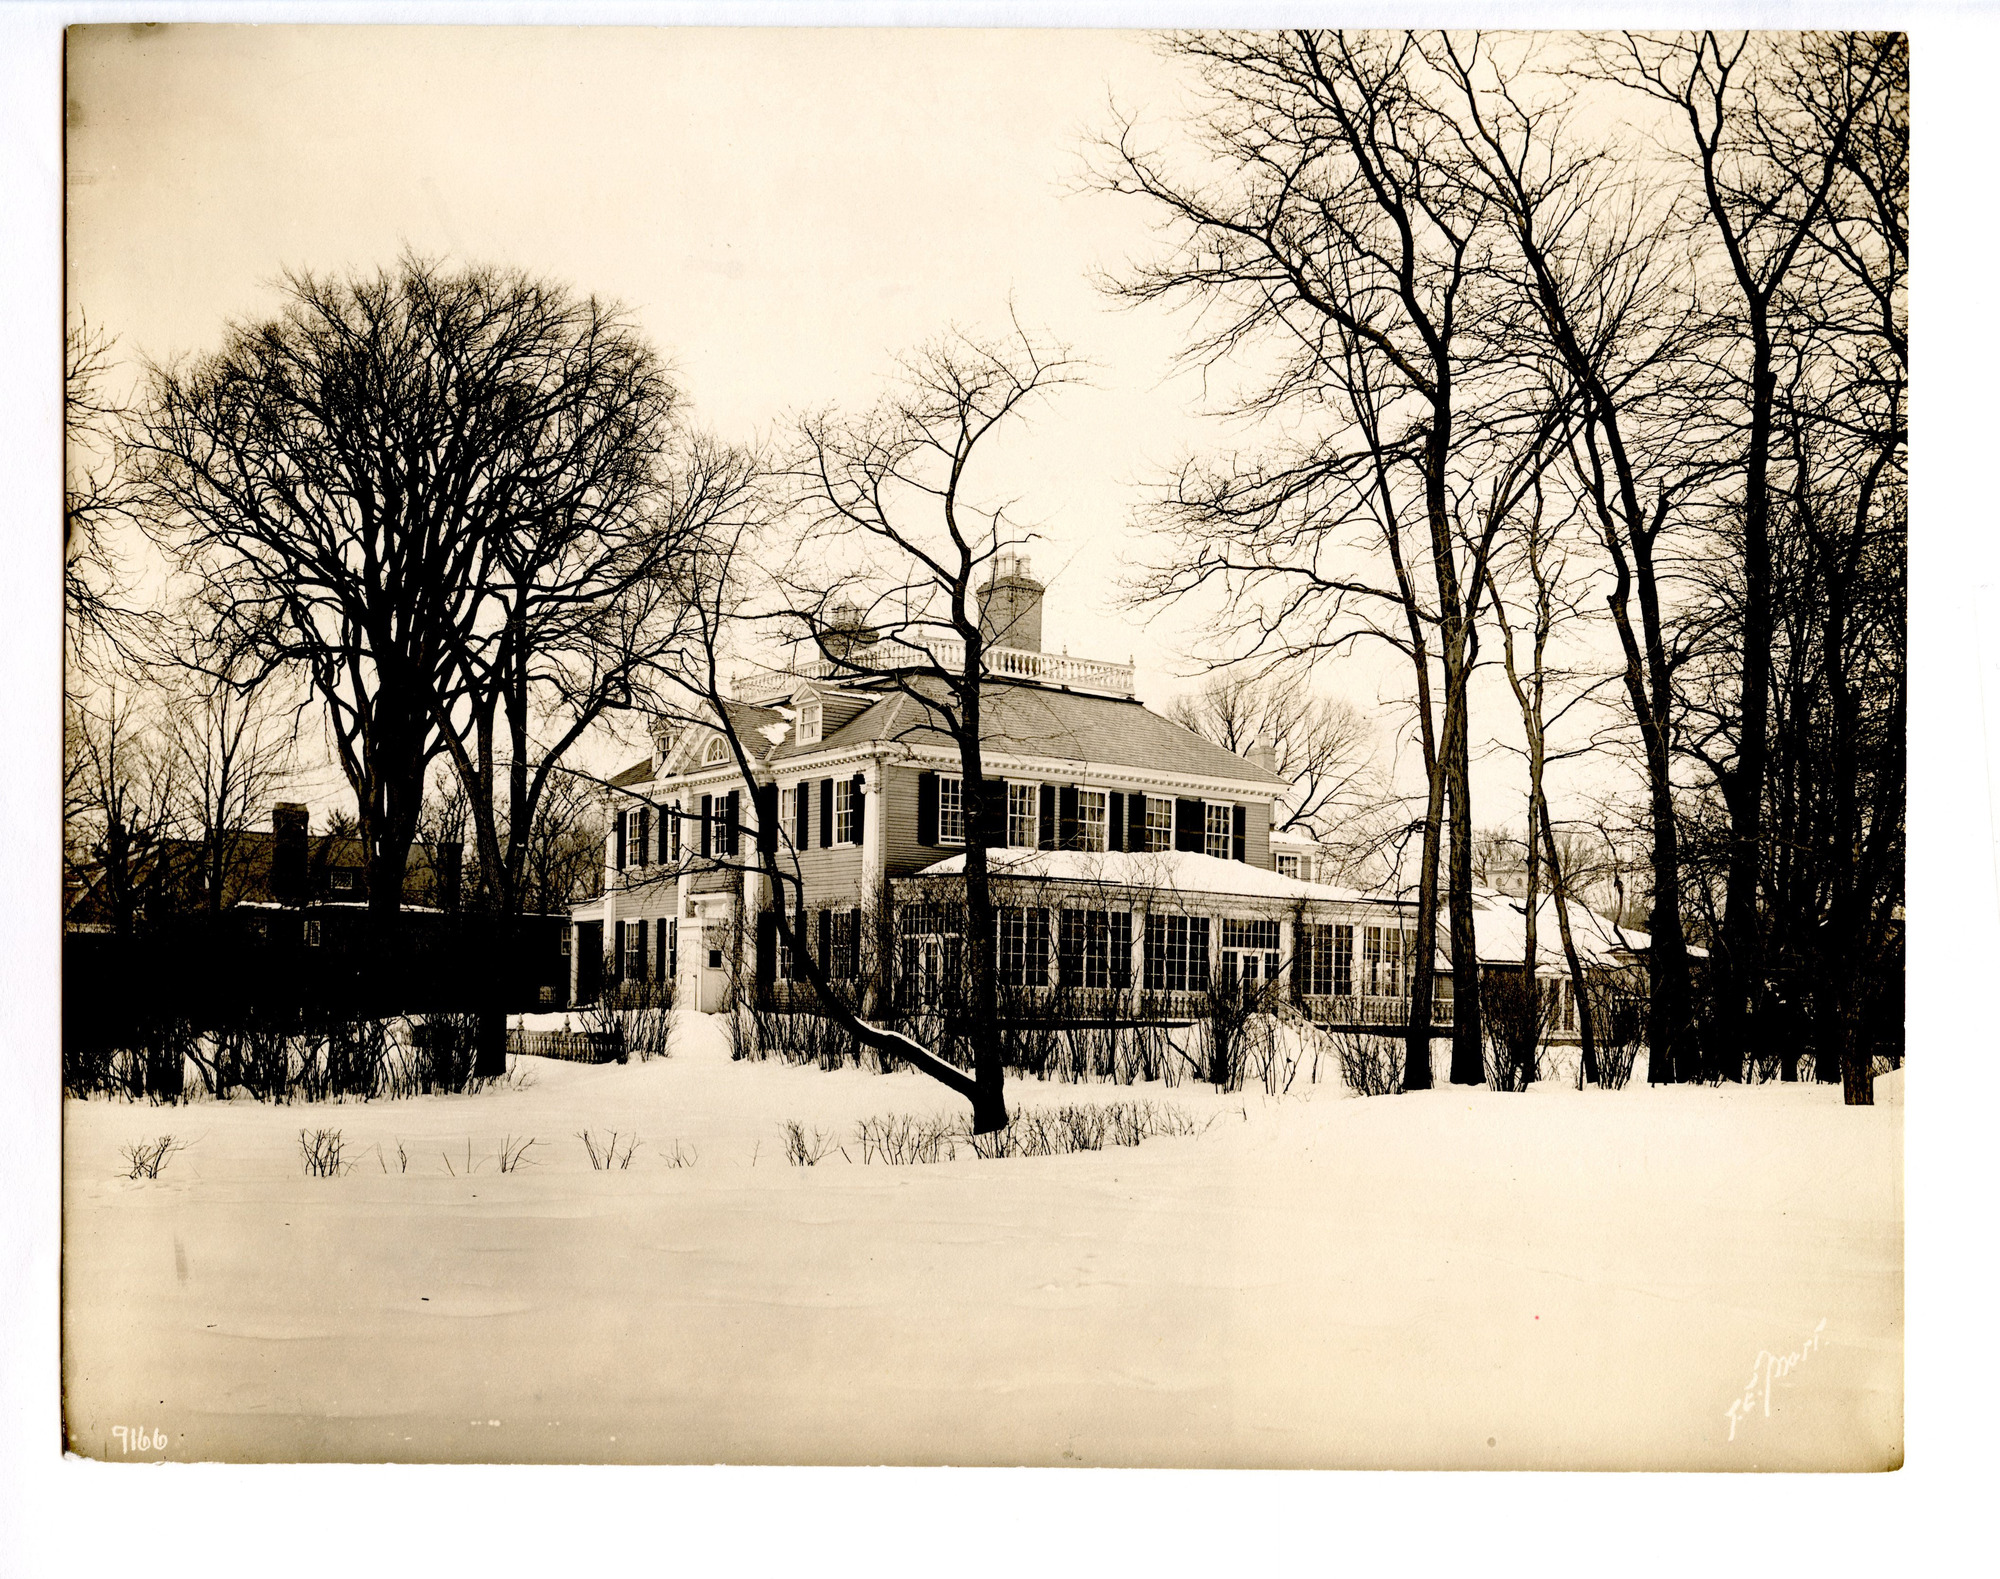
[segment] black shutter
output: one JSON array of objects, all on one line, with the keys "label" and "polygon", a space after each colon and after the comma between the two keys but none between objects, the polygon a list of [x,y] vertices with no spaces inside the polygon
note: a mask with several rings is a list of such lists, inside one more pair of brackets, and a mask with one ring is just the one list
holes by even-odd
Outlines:
[{"label": "black shutter", "polygon": [[1146,797],[1141,793],[1132,793],[1127,800],[1127,834],[1125,849],[1144,852],[1146,846],[1146,828],[1147,806]]},{"label": "black shutter", "polygon": [[860,977],[862,911],[857,907],[849,912],[849,927],[846,972],[847,979],[859,981]]},{"label": "black shutter", "polygon": [[852,840],[857,846],[863,843],[865,831],[866,811],[865,774],[857,773],[852,780]]},{"label": "black shutter", "polygon": [[659,813],[657,842],[658,852],[657,858],[663,865],[672,859],[670,847],[670,829],[675,821],[672,807],[662,806]]},{"label": "black shutter", "polygon": [[664,981],[672,980],[669,969],[668,922],[667,918],[658,918],[655,924],[655,951],[654,968],[657,979]]},{"label": "black shutter", "polygon": [[1204,849],[1204,803],[1198,799],[1177,798],[1175,805],[1175,833],[1174,846],[1177,851],[1202,853]]},{"label": "black shutter", "polygon": [[702,795],[700,802],[700,819],[701,825],[700,852],[703,857],[709,857],[714,853],[712,849],[712,816],[713,804],[711,795]]},{"label": "black shutter", "polygon": [[648,864],[650,856],[650,821],[648,808],[641,807],[638,812],[638,825],[637,848],[634,852],[635,864],[642,867]]},{"label": "black shutter", "polygon": [[1232,859],[1238,862],[1247,862],[1247,808],[1240,804],[1233,807],[1232,830]]},{"label": "black shutter", "polygon": [[1108,799],[1107,849],[1114,852],[1124,850],[1124,845],[1126,797],[1122,792],[1112,792]]},{"label": "black shutter", "polygon": [[770,854],[776,852],[778,845],[778,787],[774,784],[757,785],[756,794],[757,849],[761,853]]},{"label": "black shutter", "polygon": [[625,870],[627,863],[627,835],[625,813],[621,810],[615,814],[615,865],[618,870]]},{"label": "black shutter", "polygon": [[830,848],[833,842],[834,824],[833,797],[833,780],[829,778],[819,781],[819,811],[820,823],[818,844],[822,848]]},{"label": "black shutter", "polygon": [[681,858],[683,837],[682,824],[682,816],[683,806],[681,800],[676,800],[671,809],[670,824],[671,828],[670,859],[677,861]]},{"label": "black shutter", "polygon": [[1041,784],[1039,791],[1038,843],[1043,850],[1059,848],[1057,818],[1057,791],[1055,785]]},{"label": "black shutter", "polygon": [[1059,791],[1059,848],[1066,850],[1076,850],[1080,844],[1079,819],[1079,788],[1074,785],[1063,785]]},{"label": "black shutter", "polygon": [[632,922],[635,960],[632,980],[643,982],[647,979],[647,926],[643,920]]},{"label": "black shutter", "polygon": [[935,847],[938,843],[938,775],[931,771],[920,772],[918,786],[917,839],[920,845]]},{"label": "black shutter", "polygon": [[613,933],[614,939],[612,965],[610,976],[614,982],[622,979],[624,964],[626,923],[622,921],[615,921]]},{"label": "black shutter", "polygon": [[756,982],[761,988],[769,985],[775,980],[776,958],[776,917],[772,912],[764,911],[759,914],[757,920],[756,951]]},{"label": "black shutter", "polygon": [[733,857],[739,854],[739,828],[740,824],[739,791],[731,790],[723,800],[723,832],[724,854]]},{"label": "black shutter", "polygon": [[677,930],[678,918],[671,918],[666,921],[667,933],[666,957],[668,978],[673,979],[677,974],[678,941]]},{"label": "black shutter", "polygon": [[811,800],[810,781],[801,781],[795,788],[794,824],[794,850],[805,850],[809,845],[810,805]]}]

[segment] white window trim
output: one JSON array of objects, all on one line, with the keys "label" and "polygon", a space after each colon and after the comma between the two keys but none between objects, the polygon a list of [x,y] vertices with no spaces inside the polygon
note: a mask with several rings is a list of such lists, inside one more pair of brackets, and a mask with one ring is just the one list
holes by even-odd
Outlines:
[{"label": "white window trim", "polygon": [[[1008,785],[1008,808],[1007,839],[1009,848],[1037,848],[1040,841],[1040,781],[1021,781],[1009,780]],[[1017,790],[1025,795],[1028,808],[1028,837],[1025,844],[1015,845],[1013,841],[1014,825],[1014,797]]]},{"label": "white window trim", "polygon": [[[1101,853],[1108,850],[1109,821],[1109,791],[1077,786],[1077,822],[1079,847],[1082,851]],[[1095,820],[1086,815],[1085,797],[1095,797],[1097,803]],[[1087,841],[1093,831],[1098,841],[1094,844]]]},{"label": "white window trim", "polygon": [[1214,827],[1215,813],[1222,812],[1223,828],[1220,837],[1222,848],[1218,858],[1226,860],[1231,858],[1233,843],[1234,803],[1204,800],[1204,837],[1203,854],[1216,855],[1210,847],[1217,837]]},{"label": "white window trim", "polygon": [[[965,805],[962,774],[939,774],[937,778],[938,800],[938,821],[937,834],[939,845],[962,845],[966,843]],[[950,785],[957,802],[953,810],[956,819],[957,833],[947,832],[945,797],[946,785]]]},{"label": "white window trim", "polygon": [[837,848],[853,848],[859,843],[854,837],[854,785],[851,777],[838,777],[833,780],[834,835],[830,846]]},{"label": "white window trim", "polygon": [[823,706],[818,700],[803,702],[799,707],[794,734],[794,744],[799,745],[817,744],[821,739],[823,731]]},{"label": "white window trim", "polygon": [[731,756],[727,740],[721,734],[712,738],[704,749],[703,766],[722,764],[729,761]]}]

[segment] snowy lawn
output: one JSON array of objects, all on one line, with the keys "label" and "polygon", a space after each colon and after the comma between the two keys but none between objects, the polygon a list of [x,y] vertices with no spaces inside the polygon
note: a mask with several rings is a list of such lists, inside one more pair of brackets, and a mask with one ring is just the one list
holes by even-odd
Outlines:
[{"label": "snowy lawn", "polygon": [[[1838,1087],[1463,1091],[1355,1100],[1334,1083],[1294,1096],[1010,1082],[1010,1107],[1151,1098],[1214,1120],[1200,1136],[1054,1158],[864,1167],[850,1137],[859,1118],[962,1109],[923,1077],[730,1063],[720,1022],[685,1015],[671,1060],[597,1068],[524,1058],[525,1080],[475,1096],[309,1106],[69,1102],[66,1111],[66,1383],[72,1448],[89,1456],[178,1458],[1312,1466],[1880,1468],[1901,1461],[1902,1108],[1844,1109]],[[839,1131],[856,1161],[787,1166],[782,1123]],[[127,1179],[122,1147],[167,1132],[192,1143],[151,1182]],[[300,1128],[341,1130],[350,1171],[331,1179],[304,1175]],[[593,1172],[578,1130],[639,1138],[630,1168]],[[164,1448],[124,1452],[117,1428],[160,1433]],[[498,1154],[532,1137],[523,1165],[503,1175]]]}]

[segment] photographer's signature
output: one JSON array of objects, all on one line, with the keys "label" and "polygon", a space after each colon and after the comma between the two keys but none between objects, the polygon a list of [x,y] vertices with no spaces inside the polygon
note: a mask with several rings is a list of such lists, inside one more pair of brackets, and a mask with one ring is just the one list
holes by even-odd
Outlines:
[{"label": "photographer's signature", "polygon": [[1772,1388],[1787,1378],[1821,1347],[1827,1320],[1823,1316],[1800,1346],[1783,1355],[1761,1350],[1754,1361],[1751,1374],[1741,1394],[1731,1402],[1725,1412],[1729,1427],[1729,1441],[1735,1441],[1739,1422],[1760,1410],[1765,1418],[1770,1417]]}]

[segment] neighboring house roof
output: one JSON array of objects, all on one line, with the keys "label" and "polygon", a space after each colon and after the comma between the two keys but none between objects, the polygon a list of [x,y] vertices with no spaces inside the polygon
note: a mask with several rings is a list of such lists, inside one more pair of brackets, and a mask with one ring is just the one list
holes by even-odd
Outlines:
[{"label": "neighboring house roof", "polygon": [[[1008,847],[988,851],[989,869],[994,877],[1032,878],[1067,883],[1091,883],[1183,893],[1294,900],[1396,903],[1385,896],[1364,895],[1354,890],[1306,882],[1248,864],[1190,852],[1077,852]],[[918,877],[955,876],[963,873],[965,857],[962,853],[922,869]]]},{"label": "neighboring house roof", "polygon": [[[981,695],[981,748],[1000,758],[1052,759],[1108,767],[1124,767],[1167,776],[1266,784],[1277,794],[1288,782],[1273,771],[1222,748],[1132,700],[1066,691],[1041,685],[988,682]],[[771,762],[878,742],[949,748],[954,743],[921,702],[899,690],[886,695],[811,746],[788,742],[770,753]],[[912,684],[938,701],[948,694],[942,681],[920,679]]]},{"label": "neighboring house roof", "polygon": [[[1519,965],[1524,956],[1526,941],[1526,901],[1489,888],[1474,888],[1472,895],[1477,955],[1482,965]],[[1624,963],[1651,951],[1649,934],[1620,924],[1573,900],[1567,905],[1571,934],[1583,963],[1605,965]],[[1566,967],[1554,897],[1544,895],[1537,904],[1537,969]],[[1689,944],[1689,956],[1706,959],[1707,951]],[[1448,948],[1441,944],[1440,964],[1448,966]]]},{"label": "neighboring house roof", "polygon": [[652,758],[648,757],[619,772],[608,781],[610,785],[616,787],[626,787],[650,781],[653,776]]}]

